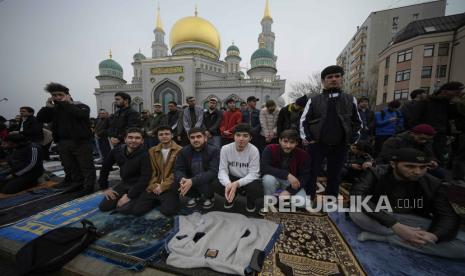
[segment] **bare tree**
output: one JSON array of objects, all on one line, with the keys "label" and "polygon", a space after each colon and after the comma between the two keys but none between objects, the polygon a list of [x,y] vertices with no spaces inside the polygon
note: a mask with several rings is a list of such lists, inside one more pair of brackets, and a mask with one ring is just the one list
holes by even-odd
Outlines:
[{"label": "bare tree", "polygon": [[308,77],[307,81],[303,82],[297,82],[291,85],[291,90],[288,94],[288,96],[291,102],[293,102],[298,98],[304,95],[313,95],[318,94],[321,92],[322,88],[322,84],[320,78],[320,74],[319,72],[315,72],[308,76]]}]

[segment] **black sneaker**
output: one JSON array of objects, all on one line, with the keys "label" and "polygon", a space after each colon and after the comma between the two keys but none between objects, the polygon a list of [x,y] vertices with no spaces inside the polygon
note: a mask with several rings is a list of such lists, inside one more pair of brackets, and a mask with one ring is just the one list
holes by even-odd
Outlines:
[{"label": "black sneaker", "polygon": [[232,202],[228,202],[225,198],[224,204],[224,208],[227,209],[231,209],[234,205],[234,200],[235,202],[234,198]]},{"label": "black sneaker", "polygon": [[255,212],[256,208],[255,202],[251,202],[247,201],[246,206],[246,208],[247,212],[251,213]]},{"label": "black sneaker", "polygon": [[214,197],[210,198],[212,199],[205,199],[202,205],[203,209],[209,209],[213,207],[214,205]]}]

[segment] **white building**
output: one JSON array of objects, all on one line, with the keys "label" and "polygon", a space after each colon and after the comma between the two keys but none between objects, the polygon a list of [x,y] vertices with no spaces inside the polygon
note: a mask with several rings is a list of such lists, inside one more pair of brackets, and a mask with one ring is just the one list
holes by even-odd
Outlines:
[{"label": "white building", "polygon": [[99,63],[99,75],[95,77],[99,82],[99,88],[95,89],[98,110],[102,108],[114,112],[114,94],[118,92],[125,92],[132,96],[132,107],[139,111],[151,108],[155,102],[160,102],[165,110],[169,101],[175,101],[179,104],[183,104],[187,96],[195,96],[199,105],[206,105],[209,99],[214,96],[218,98],[221,104],[230,98],[236,99],[237,106],[249,96],[255,96],[263,101],[274,99],[278,104],[283,105],[284,101],[281,96],[285,91],[285,80],[281,80],[277,75],[276,60],[274,49],[275,34],[270,30],[273,20],[269,11],[269,4],[267,0],[264,15],[261,21],[262,31],[258,36],[259,47],[251,56],[251,68],[247,71],[248,79],[240,69],[241,58],[239,48],[234,44],[228,47],[224,61],[219,59],[221,46],[220,35],[216,28],[208,21],[198,16],[195,10],[195,15],[182,18],[173,25],[170,35],[171,56],[165,41],[165,33],[161,22],[159,9],[157,16],[157,25],[154,31],[155,39],[152,43],[152,58],[147,58],[140,52],[133,55],[134,61],[132,65],[134,70],[131,84],[127,84],[123,77],[122,67],[111,57]]}]

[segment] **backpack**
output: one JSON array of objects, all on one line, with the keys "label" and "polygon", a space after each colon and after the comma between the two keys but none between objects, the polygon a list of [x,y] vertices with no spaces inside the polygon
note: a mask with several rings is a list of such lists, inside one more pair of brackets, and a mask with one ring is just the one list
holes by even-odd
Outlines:
[{"label": "backpack", "polygon": [[85,219],[81,221],[83,228],[69,227],[63,227],[55,229],[27,243],[20,249],[16,255],[16,261],[17,269],[20,275],[26,275],[32,273],[49,273],[60,270],[64,265],[85,249],[93,242],[104,234],[96,230],[92,222]]}]

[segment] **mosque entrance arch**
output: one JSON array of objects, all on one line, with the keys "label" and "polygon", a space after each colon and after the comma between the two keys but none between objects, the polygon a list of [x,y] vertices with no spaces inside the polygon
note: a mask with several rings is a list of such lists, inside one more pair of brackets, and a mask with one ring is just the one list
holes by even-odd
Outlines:
[{"label": "mosque entrance arch", "polygon": [[233,94],[229,95],[229,96],[225,98],[224,103],[223,101],[224,107],[228,108],[227,107],[227,104],[225,103],[227,103],[229,99],[233,99],[235,101],[236,107],[236,108],[240,108],[241,102],[246,102],[243,99],[238,96],[234,94]]},{"label": "mosque entrance arch", "polygon": [[182,103],[182,92],[179,86],[177,85],[173,82],[169,80],[166,80],[154,88],[153,95],[153,100],[152,105],[158,102],[162,104],[163,112],[168,112],[168,104],[170,101],[174,101],[179,105],[183,104]]}]

